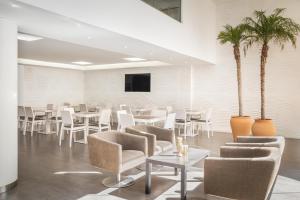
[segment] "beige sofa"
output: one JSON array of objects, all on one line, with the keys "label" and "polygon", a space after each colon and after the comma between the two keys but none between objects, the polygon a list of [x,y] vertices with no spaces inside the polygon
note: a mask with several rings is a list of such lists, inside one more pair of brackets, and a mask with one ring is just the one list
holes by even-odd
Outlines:
[{"label": "beige sofa", "polygon": [[175,140],[175,135],[173,131],[174,130],[165,129],[153,126],[141,125],[138,125],[126,128],[125,132],[132,134],[146,137],[148,141],[148,155],[151,156],[167,151],[171,150],[174,148]]},{"label": "beige sofa", "polygon": [[125,133],[115,132],[100,133],[93,134],[88,136],[88,144],[90,163],[94,166],[106,171],[110,172],[117,177],[113,179],[112,177],[104,179],[103,184],[109,187],[125,187],[132,184],[133,180],[126,177],[121,177],[121,173],[137,166],[144,163],[146,158],[148,154],[148,150],[147,139],[144,137]]},{"label": "beige sofa", "polygon": [[[280,164],[281,154],[279,148],[269,147],[235,147],[225,146],[220,148],[220,157],[209,157],[205,159],[204,168],[204,191],[207,196],[217,196],[231,199],[248,200],[262,200],[269,199],[275,181],[277,176]],[[214,198],[206,198],[209,199],[216,199]]]}]

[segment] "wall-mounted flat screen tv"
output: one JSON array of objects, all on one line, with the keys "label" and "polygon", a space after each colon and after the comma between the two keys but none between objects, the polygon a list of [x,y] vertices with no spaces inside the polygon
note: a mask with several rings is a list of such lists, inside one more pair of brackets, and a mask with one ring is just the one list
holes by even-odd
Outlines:
[{"label": "wall-mounted flat screen tv", "polygon": [[151,86],[151,74],[149,73],[144,73],[142,74],[125,74],[125,92],[150,92]]}]

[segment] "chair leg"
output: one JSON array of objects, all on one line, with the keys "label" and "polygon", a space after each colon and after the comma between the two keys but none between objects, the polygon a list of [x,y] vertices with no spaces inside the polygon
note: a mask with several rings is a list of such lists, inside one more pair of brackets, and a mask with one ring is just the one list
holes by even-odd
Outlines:
[{"label": "chair leg", "polygon": [[60,131],[59,142],[59,146],[61,146],[61,142],[63,138],[64,130],[63,131],[63,126],[62,126]]},{"label": "chair leg", "polygon": [[34,121],[32,121],[31,124],[31,136],[33,136],[34,125]]},{"label": "chair leg", "polygon": [[186,140],[187,131],[187,127],[188,126],[184,125],[184,137]]},{"label": "chair leg", "polygon": [[27,125],[27,121],[24,122],[23,134],[25,137],[26,133]]},{"label": "chair leg", "polygon": [[210,129],[211,135],[212,137],[214,133],[212,124],[210,124]]},{"label": "chair leg", "polygon": [[210,138],[210,133],[209,126],[206,122],[205,128],[206,126],[207,134],[208,138]]},{"label": "chair leg", "polygon": [[69,147],[71,148],[72,146],[72,142],[73,134],[73,130],[71,128],[70,133]]}]

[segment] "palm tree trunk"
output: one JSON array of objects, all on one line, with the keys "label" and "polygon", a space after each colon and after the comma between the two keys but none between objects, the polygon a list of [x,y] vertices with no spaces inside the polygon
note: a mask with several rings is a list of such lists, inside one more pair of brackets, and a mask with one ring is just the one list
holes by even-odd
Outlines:
[{"label": "palm tree trunk", "polygon": [[234,54],[237,67],[237,74],[238,90],[238,96],[239,112],[239,116],[243,116],[243,112],[242,95],[242,90],[241,73],[241,64],[240,53],[240,49],[238,45],[235,45],[234,48]]},{"label": "palm tree trunk", "polygon": [[267,60],[268,54],[268,50],[269,48],[267,43],[264,43],[262,47],[261,54],[260,74],[260,78],[261,96],[261,119],[265,119],[265,68]]}]

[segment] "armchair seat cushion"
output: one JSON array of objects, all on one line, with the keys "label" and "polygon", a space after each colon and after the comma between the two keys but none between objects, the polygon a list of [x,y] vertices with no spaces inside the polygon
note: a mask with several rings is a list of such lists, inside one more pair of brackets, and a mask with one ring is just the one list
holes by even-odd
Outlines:
[{"label": "armchair seat cushion", "polygon": [[127,163],[133,160],[137,160],[136,159],[145,157],[145,155],[142,151],[132,150],[123,150],[122,153],[122,161],[123,165],[125,163]]},{"label": "armchair seat cushion", "polygon": [[171,142],[161,140],[157,140],[156,143],[156,151],[158,152],[162,152],[169,151],[173,149],[173,146]]}]

